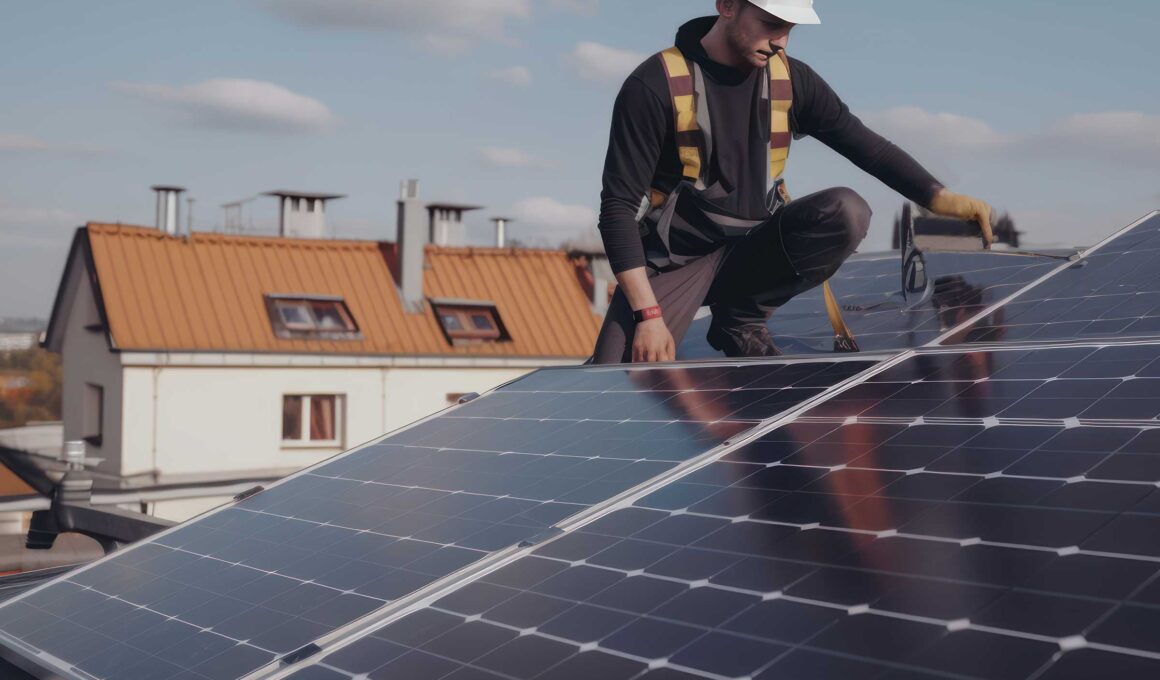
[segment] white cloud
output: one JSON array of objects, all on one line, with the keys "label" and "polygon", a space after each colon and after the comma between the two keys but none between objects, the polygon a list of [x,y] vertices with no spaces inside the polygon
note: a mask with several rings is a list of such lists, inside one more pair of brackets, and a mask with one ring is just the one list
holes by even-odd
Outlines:
[{"label": "white cloud", "polygon": [[69,211],[57,208],[33,208],[16,206],[4,201],[0,201],[0,223],[13,224],[55,226],[69,225],[76,226],[83,220],[77,215]]},{"label": "white cloud", "polygon": [[532,0],[254,0],[259,6],[280,17],[308,28],[395,32],[419,37],[428,45],[440,51],[451,47],[450,53],[455,54],[469,46],[472,40],[481,39],[509,44],[514,42],[509,33],[510,21],[530,18]]},{"label": "white cloud", "polygon": [[1151,168],[1160,167],[1160,117],[1139,112],[1107,112],[1073,115],[1050,124],[1046,129],[1024,133],[1000,133],[983,120],[947,113],[932,113],[916,107],[902,107],[865,115],[868,126],[919,156],[937,158],[941,156],[975,154],[1013,160],[1029,158],[1054,159],[1086,163],[1095,160]]},{"label": "white cloud", "polygon": [[78,215],[65,209],[18,206],[0,199],[0,245],[10,248],[59,248],[67,246],[69,235],[61,232],[61,228],[72,228],[80,225],[84,220]]},{"label": "white cloud", "polygon": [[938,152],[974,152],[994,149],[1012,141],[1010,137],[997,132],[984,121],[949,113],[932,113],[916,107],[899,107],[865,116],[867,124],[881,134],[891,139],[904,148],[913,147]]},{"label": "white cloud", "polygon": [[292,91],[274,83],[253,80],[221,78],[181,87],[158,84],[138,83],[112,83],[113,88],[121,92],[166,104],[184,113],[196,122],[216,127],[271,131],[322,131],[334,125],[337,119],[326,105],[316,99]]},{"label": "white cloud", "polygon": [[0,133],[0,152],[51,152],[89,154],[106,153],[108,149],[94,145],[65,143],[51,142],[30,136],[13,134]]},{"label": "white cloud", "polygon": [[599,11],[600,0],[550,0],[550,5],[552,8],[589,16],[597,14]]},{"label": "white cloud", "polygon": [[647,58],[646,54],[611,47],[593,42],[579,42],[566,59],[580,78],[604,84],[619,84],[642,62]]},{"label": "white cloud", "polygon": [[1096,157],[1117,163],[1126,163],[1138,166],[1160,168],[1160,116],[1146,114],[1141,112],[1103,112],[1074,115],[1056,122],[1043,132],[1029,137],[1024,143],[1025,148],[1034,153],[1080,160],[1086,157]]},{"label": "white cloud", "polygon": [[536,158],[524,151],[516,148],[504,147],[484,147],[479,149],[480,156],[485,163],[493,166],[507,168],[549,168],[551,164]]},{"label": "white cloud", "polygon": [[515,87],[527,87],[531,85],[532,81],[532,76],[531,72],[527,67],[521,66],[513,66],[507,68],[491,70],[486,73],[488,78],[502,82]]},{"label": "white cloud", "polygon": [[597,214],[594,209],[584,206],[564,204],[550,197],[534,197],[519,201],[513,207],[513,214],[523,227],[528,228],[532,234],[540,234],[545,231],[578,233],[594,227],[597,223]]}]

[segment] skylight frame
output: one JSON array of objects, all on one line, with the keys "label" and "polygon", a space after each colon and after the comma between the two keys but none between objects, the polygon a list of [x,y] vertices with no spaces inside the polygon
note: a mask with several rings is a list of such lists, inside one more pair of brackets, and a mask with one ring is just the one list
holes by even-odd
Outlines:
[{"label": "skylight frame", "polygon": [[[265,299],[268,314],[275,336],[281,339],[317,339],[347,341],[355,341],[364,339],[360,328],[345,299],[340,296],[296,294],[266,294]],[[305,315],[307,322],[288,321],[282,311],[294,309]],[[341,327],[327,326],[325,319],[338,319]]]}]

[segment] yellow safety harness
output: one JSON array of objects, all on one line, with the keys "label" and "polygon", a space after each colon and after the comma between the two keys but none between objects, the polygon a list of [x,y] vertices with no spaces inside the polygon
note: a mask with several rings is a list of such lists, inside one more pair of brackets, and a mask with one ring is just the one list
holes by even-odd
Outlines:
[{"label": "yellow safety harness", "polygon": [[[704,107],[698,107],[698,99],[704,96],[704,87],[699,68],[676,47],[672,47],[659,54],[664,67],[672,101],[676,142],[684,179],[703,189],[705,185],[705,160],[711,156],[711,125]],[[768,61],[768,97],[770,108],[770,125],[768,187],[776,186],[782,201],[787,204],[791,199],[782,178],[787,163],[792,139],[789,117],[793,101],[792,85],[788,57],[783,49]],[[828,281],[823,284],[826,311],[835,334],[834,351],[852,352],[860,349],[842,315],[840,307]],[[667,194],[664,190],[653,187],[648,198],[649,206],[656,208],[664,204]]]}]

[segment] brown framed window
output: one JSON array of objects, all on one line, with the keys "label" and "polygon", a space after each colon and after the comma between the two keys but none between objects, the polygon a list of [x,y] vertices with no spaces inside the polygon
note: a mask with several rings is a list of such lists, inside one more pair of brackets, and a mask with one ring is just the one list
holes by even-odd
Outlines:
[{"label": "brown framed window", "polygon": [[87,442],[96,446],[101,446],[103,439],[104,391],[102,386],[89,383],[85,384],[82,406],[82,424],[83,430],[82,439]]},{"label": "brown framed window", "polygon": [[267,295],[266,299],[269,316],[276,336],[285,339],[300,339],[319,338],[345,340],[361,340],[361,333],[344,299],[335,297],[314,297],[279,295]]},{"label": "brown framed window", "polygon": [[451,340],[499,341],[508,339],[497,310],[494,306],[441,304],[435,303],[434,307],[436,315],[446,336]]},{"label": "brown framed window", "polygon": [[342,447],[343,432],[344,395],[283,395],[282,440],[284,444],[312,446]]}]

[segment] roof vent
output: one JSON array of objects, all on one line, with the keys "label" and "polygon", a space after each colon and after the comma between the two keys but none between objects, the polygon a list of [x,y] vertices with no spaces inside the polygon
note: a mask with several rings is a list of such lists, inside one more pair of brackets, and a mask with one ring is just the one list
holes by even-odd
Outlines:
[{"label": "roof vent", "polygon": [[279,199],[279,235],[283,237],[304,238],[324,238],[326,234],[325,207],[327,201],[343,198],[345,195],[279,190],[264,193]]},{"label": "roof vent", "polygon": [[495,230],[496,248],[502,248],[506,247],[506,225],[510,222],[514,222],[514,218],[502,217],[495,217],[490,220],[495,224]]},{"label": "roof vent", "polygon": [[156,217],[155,224],[157,229],[165,234],[174,235],[178,234],[179,218],[179,202],[180,194],[186,190],[182,187],[161,185],[151,187],[156,194]]}]

